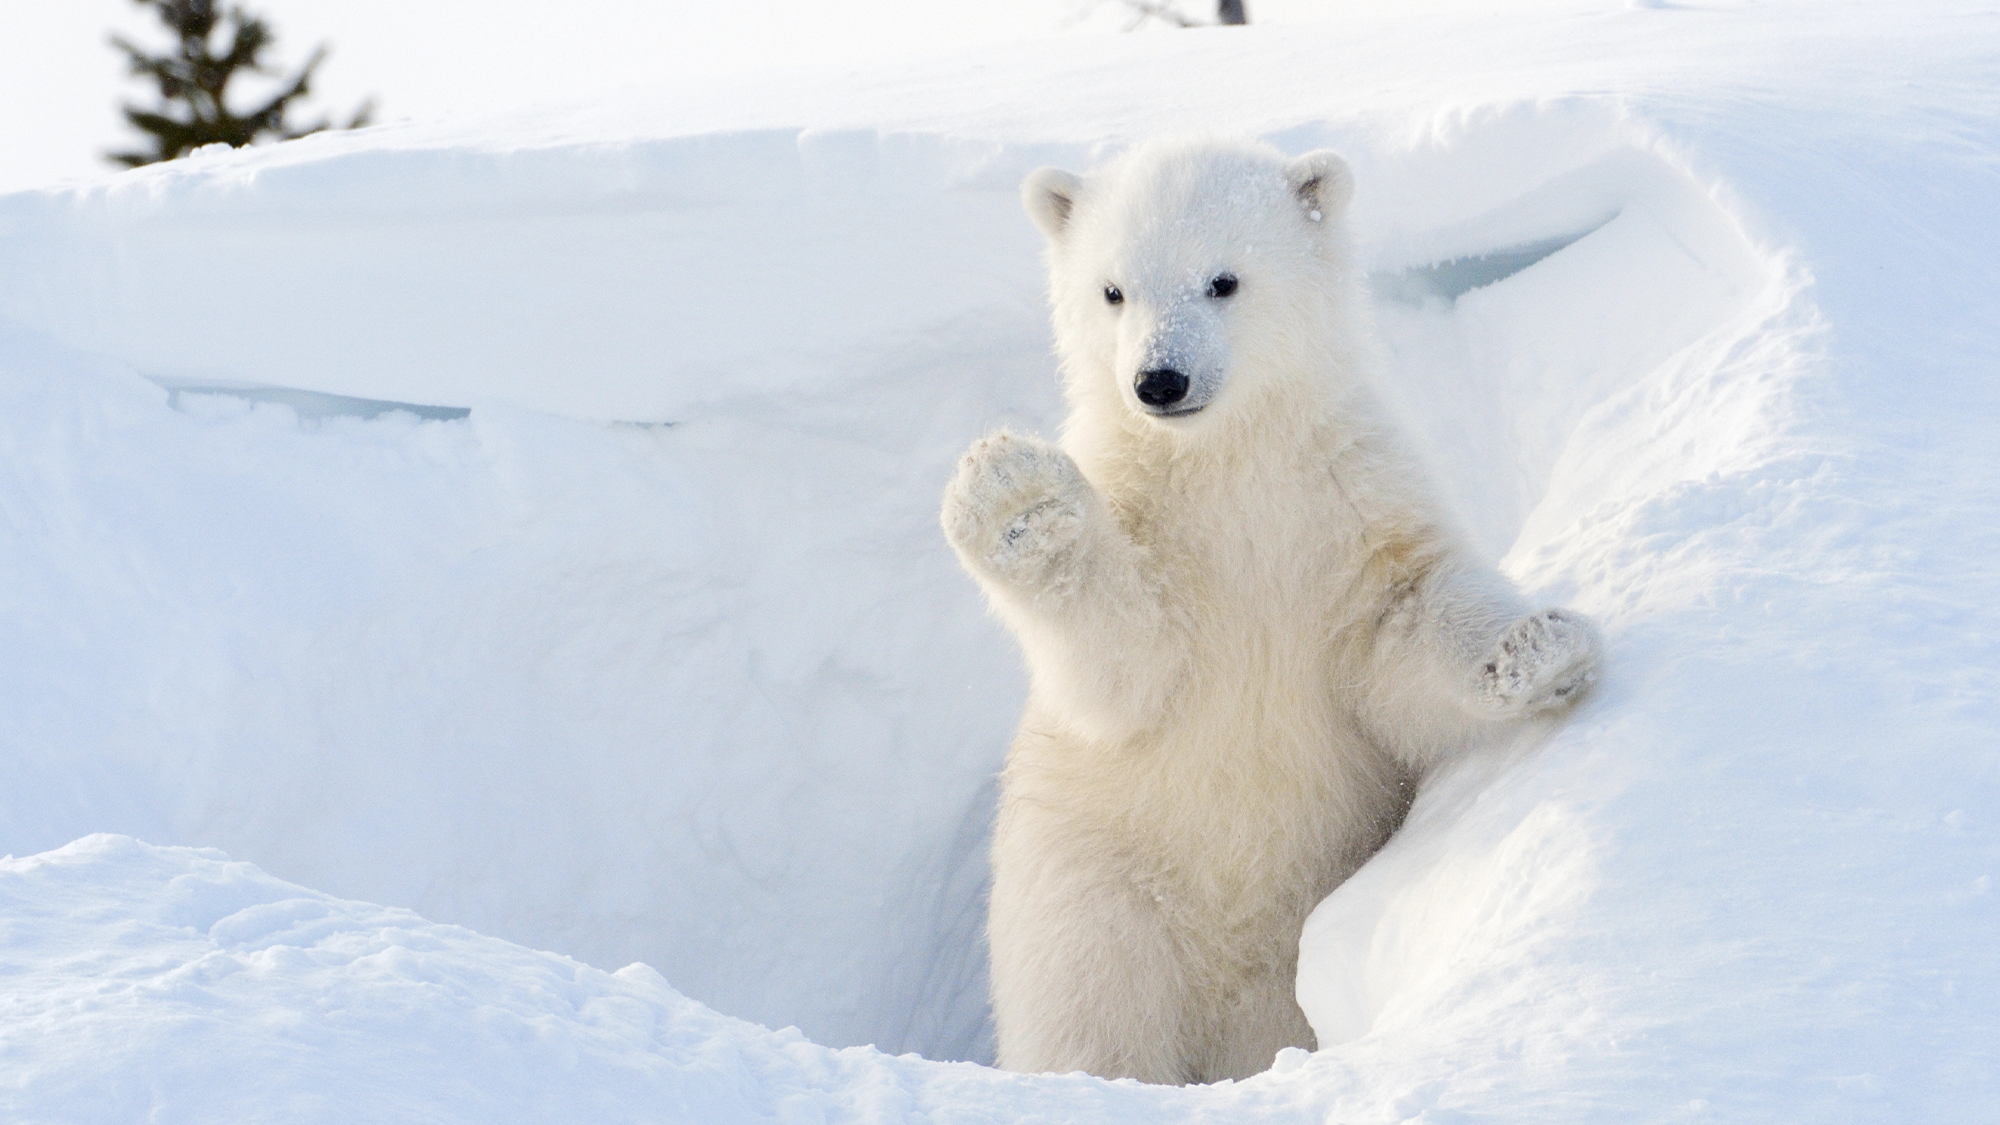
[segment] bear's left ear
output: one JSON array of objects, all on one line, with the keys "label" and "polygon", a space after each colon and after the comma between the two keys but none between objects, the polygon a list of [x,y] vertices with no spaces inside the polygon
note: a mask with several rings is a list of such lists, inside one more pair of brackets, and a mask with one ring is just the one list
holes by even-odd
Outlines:
[{"label": "bear's left ear", "polygon": [[1344,158],[1334,151],[1323,149],[1306,153],[1292,161],[1286,172],[1295,198],[1310,221],[1317,222],[1337,218],[1352,198],[1354,187],[1352,172]]},{"label": "bear's left ear", "polygon": [[1024,207],[1037,226],[1051,243],[1060,241],[1068,226],[1082,183],[1081,177],[1056,167],[1042,167],[1029,174],[1022,186],[1022,198]]}]

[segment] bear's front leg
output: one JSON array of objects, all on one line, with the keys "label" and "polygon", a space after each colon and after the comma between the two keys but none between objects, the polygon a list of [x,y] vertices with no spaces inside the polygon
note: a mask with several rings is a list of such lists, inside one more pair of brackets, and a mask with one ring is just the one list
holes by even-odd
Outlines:
[{"label": "bear's front leg", "polygon": [[962,459],[943,501],[942,522],[949,541],[1021,644],[1031,674],[1035,697],[1082,731],[1104,738],[1118,738],[1157,720],[1182,668],[1162,643],[1162,601],[1142,572],[1139,550],[1118,526],[1098,494],[1068,455],[1051,443],[1002,432],[978,441]]},{"label": "bear's front leg", "polygon": [[1602,647],[1591,622],[1571,609],[1546,609],[1524,614],[1520,598],[1500,574],[1463,560],[1443,559],[1404,592],[1381,617],[1359,716],[1380,744],[1420,770],[1503,727],[1556,714],[1575,703],[1598,678]]}]

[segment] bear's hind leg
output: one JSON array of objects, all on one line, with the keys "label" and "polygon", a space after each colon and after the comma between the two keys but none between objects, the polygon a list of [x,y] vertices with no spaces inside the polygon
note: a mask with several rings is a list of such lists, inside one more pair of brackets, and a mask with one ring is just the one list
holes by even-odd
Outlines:
[{"label": "bear's hind leg", "polygon": [[1286,964],[1247,983],[1215,1017],[1193,1081],[1206,1083],[1250,1077],[1269,1069],[1278,1051],[1288,1047],[1299,1047],[1309,1051],[1316,1049],[1316,1037],[1296,999],[1296,965]]},{"label": "bear's hind leg", "polygon": [[1182,1084],[1199,1079],[1199,1049],[1188,1018],[1189,998],[1177,951],[1156,912],[1132,888],[1078,878],[1078,872],[1044,868],[1032,889],[1020,886],[1004,871],[996,871],[990,926],[993,1003],[1001,1068],[1031,1073],[1084,1071],[1105,1078],[1128,1077],[1155,1084]]}]

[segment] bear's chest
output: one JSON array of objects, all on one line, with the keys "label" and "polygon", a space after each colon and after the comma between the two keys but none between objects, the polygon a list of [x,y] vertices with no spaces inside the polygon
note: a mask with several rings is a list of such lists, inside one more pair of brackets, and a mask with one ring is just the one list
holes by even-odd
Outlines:
[{"label": "bear's chest", "polygon": [[1132,506],[1123,529],[1141,549],[1141,566],[1151,593],[1167,611],[1177,645],[1190,652],[1240,660],[1243,678],[1265,679],[1290,670],[1294,661],[1324,664],[1338,656],[1328,650],[1351,624],[1379,611],[1377,593],[1366,585],[1367,535],[1354,511],[1329,490],[1301,487],[1241,487],[1213,495],[1179,495]]}]

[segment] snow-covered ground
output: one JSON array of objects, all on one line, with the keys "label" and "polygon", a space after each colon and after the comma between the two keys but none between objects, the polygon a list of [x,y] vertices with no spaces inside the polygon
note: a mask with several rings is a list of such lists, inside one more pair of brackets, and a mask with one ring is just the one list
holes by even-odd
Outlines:
[{"label": "snow-covered ground", "polygon": [[[1551,0],[1494,14],[1483,4],[1375,5],[1327,25],[1063,38],[824,80],[667,89],[588,107],[321,137],[0,199],[0,847],[0,950],[0,1118],[28,1121],[1655,1121],[1979,1121],[2000,1113],[2000,441],[2000,9],[1965,2],[1625,4]],[[1051,432],[1060,412],[1047,354],[1036,239],[1014,187],[1038,163],[1084,166],[1133,137],[1208,129],[1348,152],[1394,396],[1480,540],[1530,590],[1598,615],[1612,644],[1612,676],[1575,719],[1540,743],[1488,748],[1431,780],[1401,834],[1313,916],[1299,988],[1323,1049],[1236,1085],[1177,1090],[990,1071],[979,936],[990,784],[1024,687],[1014,653],[941,543],[934,506],[953,457],[993,425]]]}]

